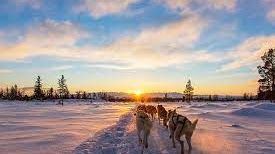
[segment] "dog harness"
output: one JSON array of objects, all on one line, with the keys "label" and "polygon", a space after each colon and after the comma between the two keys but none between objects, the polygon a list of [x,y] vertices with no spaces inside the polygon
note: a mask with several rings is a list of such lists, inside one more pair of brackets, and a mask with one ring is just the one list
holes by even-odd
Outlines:
[{"label": "dog harness", "polygon": [[[177,127],[178,124],[182,124],[181,130],[180,131],[180,135],[182,131],[187,120],[187,118],[181,115],[178,115],[176,116],[172,116],[172,120],[173,124]],[[181,121],[180,122],[179,117],[183,117],[183,121]],[[174,118],[176,117],[177,119],[175,124],[174,119]]]},{"label": "dog harness", "polygon": [[139,117],[139,118],[146,119],[146,117],[140,116]]},{"label": "dog harness", "polygon": [[[187,118],[181,115],[174,116],[173,114],[172,119],[172,121],[175,126],[179,123],[183,124],[184,126],[186,119],[187,121]],[[183,121],[179,121],[180,116],[181,117],[183,117]],[[175,123],[174,119],[176,117],[177,118]]]}]

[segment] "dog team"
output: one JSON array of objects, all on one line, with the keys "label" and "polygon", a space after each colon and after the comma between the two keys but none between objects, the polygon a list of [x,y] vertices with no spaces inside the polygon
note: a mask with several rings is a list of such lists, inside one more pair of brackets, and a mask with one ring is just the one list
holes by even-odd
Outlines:
[{"label": "dog team", "polygon": [[[175,148],[175,139],[180,143],[181,147],[181,153],[183,154],[184,152],[184,141],[180,140],[181,136],[185,136],[185,138],[189,147],[189,151],[190,153],[192,149],[191,138],[198,122],[198,118],[193,122],[192,122],[186,117],[177,113],[176,114],[176,110],[168,110],[168,113],[166,110],[162,105],[157,105],[157,109],[155,106],[151,105],[138,105],[136,109],[136,114],[135,112],[136,120],[136,125],[139,142],[139,143],[143,145],[143,147],[148,148],[148,138],[153,125],[152,121],[155,119],[155,115],[157,114],[159,123],[159,125],[162,119],[163,125],[164,127],[169,128],[170,136],[169,136],[172,140],[173,147]],[[142,140],[141,133],[142,131],[143,133],[143,138]]]}]

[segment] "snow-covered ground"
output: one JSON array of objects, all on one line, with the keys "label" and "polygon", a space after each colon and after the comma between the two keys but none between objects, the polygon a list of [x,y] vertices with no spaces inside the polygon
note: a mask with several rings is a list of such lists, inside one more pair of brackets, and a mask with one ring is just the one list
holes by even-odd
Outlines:
[{"label": "snow-covered ground", "polygon": [[72,153],[73,149],[96,132],[114,124],[117,122],[120,116],[128,112],[133,106],[133,104],[125,103],[109,103],[97,102],[93,103],[87,102],[72,102],[74,101],[66,102],[64,106],[56,105],[56,102],[30,102],[26,103],[20,102],[1,102],[0,103],[0,154],[47,154]]},{"label": "snow-covered ground", "polygon": [[[177,112],[182,114],[193,120],[199,117],[199,122],[192,139],[193,147],[192,153],[217,153],[221,154],[226,153],[230,154],[234,153],[255,154],[265,153],[270,154],[275,153],[275,105],[267,102],[221,102],[209,103],[205,102],[197,103],[195,102],[190,105],[179,103],[168,103],[162,104],[168,109],[173,109],[177,108]],[[79,154],[85,153],[99,154],[103,153],[110,154],[116,153],[131,154],[136,154],[141,153],[142,147],[139,146],[135,128],[135,119],[132,112],[124,114],[116,124],[100,131],[74,149],[74,153]],[[153,129],[149,138],[149,148],[143,151],[144,153],[157,154],[162,153],[167,154],[180,152],[179,145],[177,142],[177,149],[172,148],[172,144],[168,134],[168,130],[154,121]]]},{"label": "snow-covered ground", "polygon": [[[97,102],[72,101],[66,102],[64,106],[55,105],[57,102],[30,102],[26,103],[18,102],[0,102],[0,153],[11,154],[31,154],[72,153],[81,154],[87,153],[98,154],[105,153],[109,154],[116,153],[130,154],[141,153],[141,146],[139,146],[135,127],[135,118],[133,114],[134,103],[115,103]],[[199,122],[192,139],[193,147],[192,153],[217,153],[221,154],[226,153],[251,153],[255,154],[266,153],[275,153],[275,105],[267,102],[216,102],[212,103],[202,102],[194,102],[190,105],[179,102],[180,103],[161,103],[168,109],[177,109],[177,112],[188,117],[191,120],[198,118]],[[157,154],[162,153],[171,154],[180,152],[178,142],[176,149],[172,148],[172,144],[166,128],[154,121],[153,125],[153,129],[149,138],[149,148],[143,151],[146,153]],[[150,104],[157,105],[155,102]]]}]

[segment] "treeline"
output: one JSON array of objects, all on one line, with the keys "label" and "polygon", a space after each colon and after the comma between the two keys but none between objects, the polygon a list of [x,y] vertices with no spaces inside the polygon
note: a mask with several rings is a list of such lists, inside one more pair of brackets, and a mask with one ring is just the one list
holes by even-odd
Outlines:
[{"label": "treeline", "polygon": [[[110,96],[105,100],[112,102],[137,102],[135,101],[144,102],[190,102],[190,100],[187,100],[185,95],[184,95],[181,97],[169,97],[167,93],[162,97],[156,97],[142,96],[137,100],[134,96],[132,97],[114,97]],[[213,95],[203,96],[197,95],[192,97],[192,101],[199,102],[208,101],[206,102],[225,101],[250,101],[259,99],[257,97],[251,93],[244,93],[244,95],[242,96],[236,97],[238,96],[232,96],[226,95],[228,96]]]},{"label": "treeline", "polygon": [[257,100],[257,96],[255,96],[251,93],[244,93],[243,96],[232,96],[228,95],[224,96],[214,95],[210,95],[207,97],[202,97],[198,96],[194,98],[194,100],[199,101],[246,101]]},{"label": "treeline", "polygon": [[62,75],[60,79],[59,78],[57,83],[58,87],[57,89],[52,88],[52,87],[47,89],[43,88],[43,85],[42,80],[40,76],[37,77],[34,85],[33,92],[32,94],[28,94],[22,89],[21,89],[16,85],[2,89],[0,89],[0,99],[5,100],[18,100],[22,101],[39,100],[41,101],[46,100],[50,100],[61,99],[62,101],[65,99],[95,99],[93,100],[100,99],[105,100],[112,99],[104,92],[92,93],[88,93],[84,91],[78,91],[74,94],[70,94],[64,75]]},{"label": "treeline", "polygon": [[9,89],[8,87],[4,90],[5,89],[0,89],[0,99],[11,100],[29,100],[29,96],[24,94],[24,91],[20,90],[17,85],[13,85],[15,86],[11,86]]}]

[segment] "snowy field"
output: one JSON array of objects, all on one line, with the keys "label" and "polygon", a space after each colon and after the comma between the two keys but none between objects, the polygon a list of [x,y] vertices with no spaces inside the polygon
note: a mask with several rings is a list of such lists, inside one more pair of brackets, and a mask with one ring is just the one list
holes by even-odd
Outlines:
[{"label": "snowy field", "polygon": [[[31,154],[72,153],[81,154],[83,153],[100,154],[104,153],[109,154],[121,153],[126,154],[136,154],[141,153],[141,146],[139,146],[135,128],[135,118],[132,110],[136,104],[128,103],[108,103],[98,102],[94,103],[86,102],[65,102],[65,106],[59,106],[52,102],[34,102],[30,103],[10,102],[0,102],[0,153],[11,154]],[[161,103],[168,109],[173,109],[177,108],[177,112],[188,117],[192,121],[198,117],[199,121],[192,140],[193,145],[193,149],[192,153],[217,153],[221,154],[226,153],[230,154],[234,153],[255,154],[266,153],[268,154],[275,153],[275,105],[267,102],[216,102],[212,103],[202,102],[194,102],[190,105],[181,103]],[[149,138],[149,148],[143,151],[144,153],[153,154],[171,154],[180,152],[178,142],[176,149],[172,148],[172,144],[166,128],[154,121],[153,125],[153,129]],[[188,146],[185,144],[186,152]],[[157,105],[155,102],[150,104]]]},{"label": "snowy field", "polygon": [[67,103],[63,106],[55,105],[56,102],[31,102],[26,103],[18,102],[0,102],[0,154],[47,154],[72,153],[75,147],[85,140],[90,136],[94,135],[94,133],[111,125],[115,124],[121,115],[129,111],[133,106],[132,104],[122,103],[115,104],[107,103],[74,102]]}]

